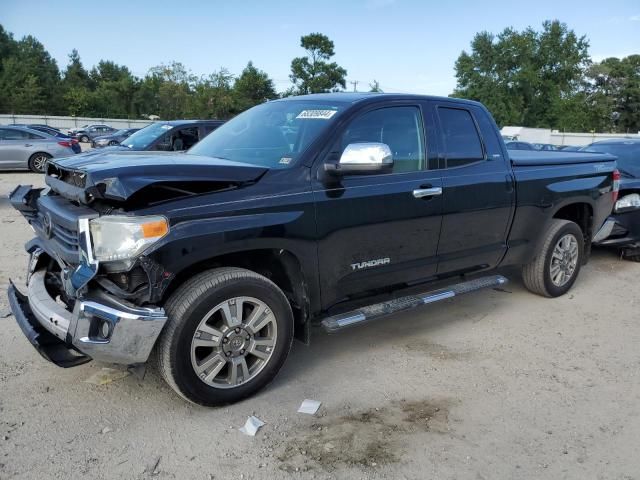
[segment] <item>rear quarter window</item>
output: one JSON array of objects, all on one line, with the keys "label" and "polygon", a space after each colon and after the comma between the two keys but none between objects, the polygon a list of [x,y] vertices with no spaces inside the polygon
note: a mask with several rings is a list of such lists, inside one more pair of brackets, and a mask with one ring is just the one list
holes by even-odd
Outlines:
[{"label": "rear quarter window", "polygon": [[462,166],[484,160],[485,158],[481,140],[474,120],[469,110],[461,108],[438,107],[438,114],[442,131],[446,160],[446,168],[452,168]]}]

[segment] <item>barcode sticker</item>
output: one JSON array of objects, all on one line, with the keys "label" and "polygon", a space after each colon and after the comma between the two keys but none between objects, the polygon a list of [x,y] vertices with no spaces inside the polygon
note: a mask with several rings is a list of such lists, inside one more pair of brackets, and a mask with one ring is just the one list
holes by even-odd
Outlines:
[{"label": "barcode sticker", "polygon": [[301,119],[330,119],[338,111],[334,110],[303,110],[298,114],[296,118]]}]

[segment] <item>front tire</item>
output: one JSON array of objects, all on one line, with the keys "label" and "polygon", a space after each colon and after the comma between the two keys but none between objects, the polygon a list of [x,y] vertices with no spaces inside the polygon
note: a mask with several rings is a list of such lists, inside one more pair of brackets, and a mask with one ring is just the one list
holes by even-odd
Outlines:
[{"label": "front tire", "polygon": [[47,161],[53,157],[48,154],[43,152],[39,152],[34,154],[30,157],[28,162],[28,166],[31,171],[35,173],[42,173],[44,172]]},{"label": "front tire", "polygon": [[205,406],[218,406],[233,403],[252,395],[267,385],[277,374],[289,353],[293,337],[293,316],[290,305],[283,292],[270,280],[254,272],[239,268],[220,268],[203,272],[181,285],[171,296],[165,305],[168,321],[156,347],[157,364],[164,379],[179,395],[191,402]]},{"label": "front tire", "polygon": [[526,288],[534,293],[548,297],[557,297],[565,294],[573,285],[577,278],[584,259],[584,239],[583,232],[577,224],[568,220],[553,219],[543,239],[542,245],[534,260],[523,267],[522,276]]},{"label": "front tire", "polygon": [[90,140],[88,136],[84,135],[80,137],[80,142],[84,143],[88,143]]}]

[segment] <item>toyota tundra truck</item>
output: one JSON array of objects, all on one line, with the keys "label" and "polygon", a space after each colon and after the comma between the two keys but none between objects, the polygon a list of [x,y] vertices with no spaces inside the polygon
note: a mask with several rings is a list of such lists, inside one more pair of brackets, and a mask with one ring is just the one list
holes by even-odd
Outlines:
[{"label": "toyota tundra truck", "polygon": [[153,360],[166,382],[186,400],[210,407],[231,403],[256,393],[274,378],[288,355],[293,339],[309,342],[313,325],[332,333],[377,319],[396,322],[392,314],[482,289],[498,287],[508,281],[495,270],[506,265],[521,266],[524,285],[534,293],[548,297],[562,296],[572,287],[589,256],[591,244],[616,201],[619,177],[614,156],[577,152],[508,152],[489,112],[479,103],[457,99],[410,95],[339,93],[292,97],[255,106],[220,127],[184,154],[144,152],[107,152],[93,156],[50,160],[45,171],[46,188],[19,185],[10,195],[11,204],[22,213],[36,234],[25,246],[29,255],[27,285],[19,290],[12,282],[7,291],[12,311],[27,339],[45,359],[66,368],[92,360],[135,366]]}]

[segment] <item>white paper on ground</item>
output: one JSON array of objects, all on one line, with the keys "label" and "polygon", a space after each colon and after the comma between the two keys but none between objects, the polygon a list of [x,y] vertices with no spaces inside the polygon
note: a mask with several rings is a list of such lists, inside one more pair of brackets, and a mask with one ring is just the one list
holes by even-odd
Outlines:
[{"label": "white paper on ground", "polygon": [[321,405],[320,401],[305,399],[302,403],[298,410],[298,413],[303,413],[313,415],[316,413]]},{"label": "white paper on ground", "polygon": [[239,429],[242,433],[251,436],[255,436],[260,427],[262,427],[265,423],[258,418],[254,416],[249,416],[244,426]]}]

